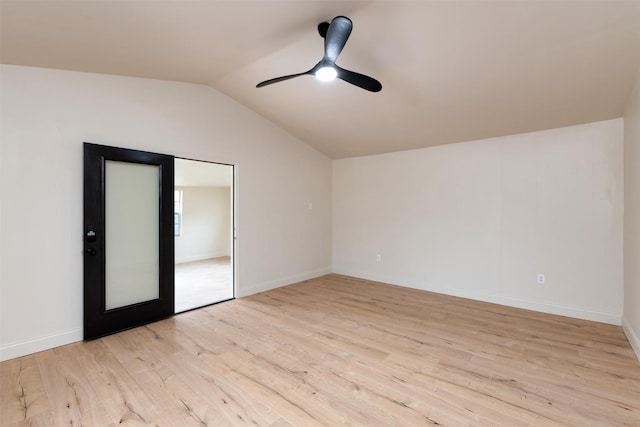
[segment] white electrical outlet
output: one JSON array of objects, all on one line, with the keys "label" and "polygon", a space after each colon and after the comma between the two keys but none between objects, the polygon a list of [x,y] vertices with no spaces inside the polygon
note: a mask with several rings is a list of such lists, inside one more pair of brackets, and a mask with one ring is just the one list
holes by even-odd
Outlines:
[{"label": "white electrical outlet", "polygon": [[376,260],[377,262],[381,262],[382,259],[381,254],[377,254],[376,256]]},{"label": "white electrical outlet", "polygon": [[540,284],[545,284],[545,275],[540,273],[538,274],[537,275],[537,283]]}]

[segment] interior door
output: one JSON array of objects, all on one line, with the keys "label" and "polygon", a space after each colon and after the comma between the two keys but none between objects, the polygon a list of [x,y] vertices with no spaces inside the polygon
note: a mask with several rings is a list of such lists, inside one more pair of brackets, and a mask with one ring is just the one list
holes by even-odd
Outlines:
[{"label": "interior door", "polygon": [[174,247],[173,222],[174,158],[167,155],[85,143],[84,148],[84,339],[92,339],[168,317],[174,313]]}]

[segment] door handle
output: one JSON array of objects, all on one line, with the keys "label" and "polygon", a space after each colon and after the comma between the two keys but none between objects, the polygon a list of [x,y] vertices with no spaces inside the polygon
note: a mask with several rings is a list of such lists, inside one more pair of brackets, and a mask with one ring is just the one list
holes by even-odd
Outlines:
[{"label": "door handle", "polygon": [[89,248],[84,252],[90,256],[95,256],[97,253],[97,251],[93,248]]}]

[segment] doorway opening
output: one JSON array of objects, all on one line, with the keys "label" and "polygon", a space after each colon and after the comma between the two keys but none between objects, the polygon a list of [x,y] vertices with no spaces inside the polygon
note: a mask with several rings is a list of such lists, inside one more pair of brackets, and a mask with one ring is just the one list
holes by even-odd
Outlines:
[{"label": "doorway opening", "polygon": [[175,314],[234,298],[234,165],[175,158],[174,209],[175,269]]}]

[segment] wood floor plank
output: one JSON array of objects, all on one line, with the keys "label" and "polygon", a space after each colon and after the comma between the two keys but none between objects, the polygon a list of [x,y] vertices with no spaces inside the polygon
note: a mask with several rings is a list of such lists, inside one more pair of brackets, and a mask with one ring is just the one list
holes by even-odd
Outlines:
[{"label": "wood floor plank", "polygon": [[[103,339],[110,353],[117,359],[117,363],[107,363],[112,367],[127,366],[128,387],[139,390],[140,401],[134,402],[129,399],[123,399],[122,403],[126,402],[125,408],[130,407],[131,411],[123,414],[122,419],[131,419],[145,423],[161,425],[179,425],[183,426],[202,425],[212,415],[208,406],[183,379],[166,366],[163,359],[176,353],[174,346],[169,344],[164,354],[158,354],[157,349],[161,349],[162,345],[157,341],[164,341],[153,328],[160,325],[156,324],[129,331]],[[148,344],[140,347],[140,343]],[[113,370],[113,374],[117,375],[117,371]]]},{"label": "wood floor plank", "polygon": [[112,426],[116,425],[111,416],[104,406],[102,401],[96,398],[91,384],[88,377],[92,371],[92,367],[80,361],[74,348],[70,346],[55,348],[51,351],[39,353],[36,356],[53,415],[53,425],[97,425]]},{"label": "wood floor plank", "polygon": [[0,363],[0,424],[10,426],[26,425],[59,425],[256,426],[285,427],[297,426],[360,425],[588,426],[640,426],[640,366],[620,327],[517,309],[332,274],[256,295],[184,313],[156,323],[86,343],[79,343]]},{"label": "wood floor plank", "polygon": [[175,266],[175,310],[177,313],[233,298],[233,271],[230,256],[174,264]]},{"label": "wood floor plank", "polygon": [[2,398],[0,402],[0,419],[8,423],[15,423],[31,419],[49,411],[49,402],[35,356],[29,356],[22,358],[16,359],[0,364],[0,381],[2,392]]}]

